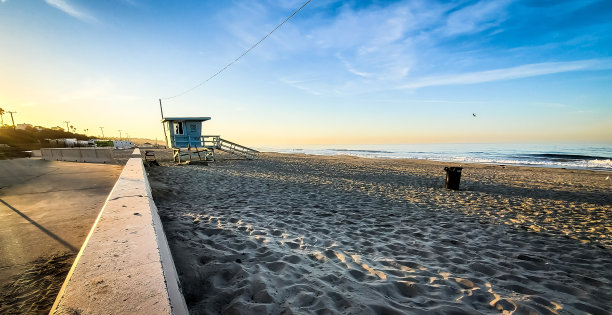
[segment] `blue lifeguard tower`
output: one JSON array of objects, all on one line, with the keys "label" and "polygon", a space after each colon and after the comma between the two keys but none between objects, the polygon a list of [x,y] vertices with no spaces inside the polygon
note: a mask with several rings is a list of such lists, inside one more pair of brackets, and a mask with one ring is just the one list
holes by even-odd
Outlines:
[{"label": "blue lifeguard tower", "polygon": [[168,146],[173,149],[174,155],[174,160],[179,163],[183,161],[191,161],[196,158],[201,161],[211,162],[215,160],[214,150],[220,150],[248,159],[256,159],[259,152],[232,142],[223,139],[217,135],[202,135],[202,122],[212,119],[209,117],[167,117],[162,119],[167,139]]},{"label": "blue lifeguard tower", "polygon": [[177,148],[202,147],[202,123],[211,119],[210,117],[165,117],[162,121],[166,130],[167,141],[169,148]]}]

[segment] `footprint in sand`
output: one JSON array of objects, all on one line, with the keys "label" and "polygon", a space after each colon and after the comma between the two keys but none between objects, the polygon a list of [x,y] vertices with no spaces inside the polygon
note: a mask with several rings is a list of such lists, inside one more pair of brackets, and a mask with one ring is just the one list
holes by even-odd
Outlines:
[{"label": "footprint in sand", "polygon": [[286,256],[281,260],[288,262],[292,264],[299,264],[302,260],[303,259],[299,256],[295,255],[288,255],[290,256]]},{"label": "footprint in sand", "polygon": [[276,261],[274,262],[270,262],[265,264],[266,267],[270,270],[276,273],[280,273],[285,269],[287,265],[285,262],[281,261]]}]

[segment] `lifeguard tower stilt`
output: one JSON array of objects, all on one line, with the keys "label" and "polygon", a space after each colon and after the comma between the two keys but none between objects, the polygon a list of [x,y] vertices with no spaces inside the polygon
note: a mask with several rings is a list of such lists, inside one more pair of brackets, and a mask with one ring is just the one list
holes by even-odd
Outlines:
[{"label": "lifeguard tower stilt", "polygon": [[219,135],[202,135],[202,122],[212,119],[209,117],[167,117],[162,120],[168,138],[167,142],[173,150],[174,161],[179,163],[195,161],[210,162],[215,162],[215,150],[219,150],[250,160],[257,159],[259,151],[222,139]]}]

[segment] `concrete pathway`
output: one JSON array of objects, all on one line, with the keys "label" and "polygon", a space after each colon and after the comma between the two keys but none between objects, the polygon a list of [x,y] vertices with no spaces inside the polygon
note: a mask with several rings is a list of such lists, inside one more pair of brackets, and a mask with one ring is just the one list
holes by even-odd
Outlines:
[{"label": "concrete pathway", "polygon": [[[0,289],[17,282],[24,286],[33,285],[40,286],[36,268],[40,269],[40,264],[57,264],[59,259],[63,265],[70,266],[122,170],[123,165],[116,165],[47,161],[36,159],[15,159],[13,160],[0,160]],[[10,294],[15,301],[27,303],[29,299],[19,298],[18,295],[28,293],[18,290]],[[30,293],[38,296],[35,300],[45,300],[39,295],[50,295],[51,305],[55,297],[51,291]],[[61,286],[63,279],[58,283],[44,283],[58,291]],[[48,265],[41,269],[48,269]]]}]

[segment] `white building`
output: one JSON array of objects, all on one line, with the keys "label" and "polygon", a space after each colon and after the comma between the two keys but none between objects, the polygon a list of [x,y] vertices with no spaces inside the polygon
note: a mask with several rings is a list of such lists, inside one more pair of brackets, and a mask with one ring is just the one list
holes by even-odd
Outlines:
[{"label": "white building", "polygon": [[21,130],[26,130],[26,128],[33,128],[33,125],[29,124],[17,124],[16,127],[16,129]]}]

